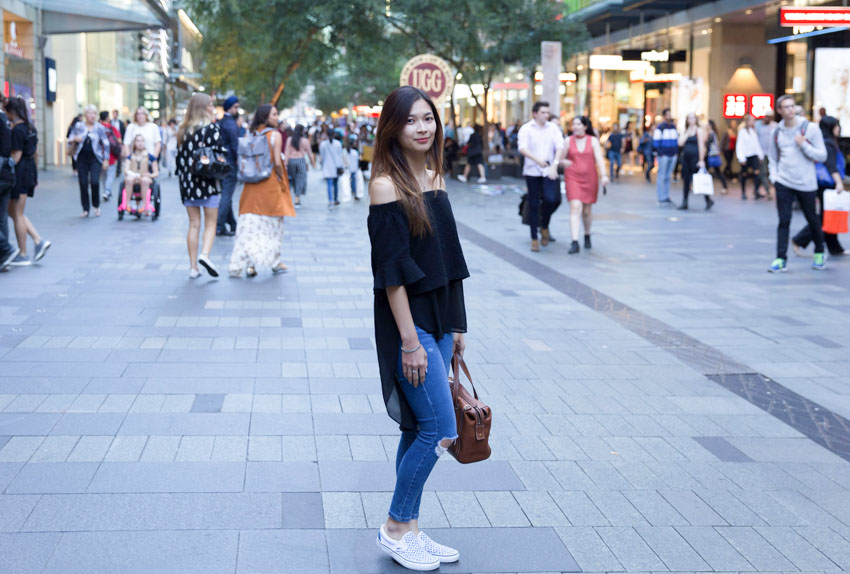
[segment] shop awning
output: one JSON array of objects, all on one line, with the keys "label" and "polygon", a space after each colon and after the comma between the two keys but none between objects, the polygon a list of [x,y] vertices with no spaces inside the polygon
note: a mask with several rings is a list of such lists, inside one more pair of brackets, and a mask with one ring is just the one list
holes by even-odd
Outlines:
[{"label": "shop awning", "polygon": [[140,30],[160,28],[168,25],[168,15],[157,0],[25,0],[30,4],[42,10],[43,35],[93,32]]}]

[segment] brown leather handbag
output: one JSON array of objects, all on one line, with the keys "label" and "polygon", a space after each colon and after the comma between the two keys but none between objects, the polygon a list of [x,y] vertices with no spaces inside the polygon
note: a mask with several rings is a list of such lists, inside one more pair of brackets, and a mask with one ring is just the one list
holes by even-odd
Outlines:
[{"label": "brown leather handbag", "polygon": [[[491,451],[489,444],[489,438],[491,426],[491,408],[483,403],[479,399],[468,369],[461,355],[455,352],[452,359],[452,375],[449,380],[452,392],[452,398],[455,409],[457,425],[457,438],[449,449],[450,454],[459,462],[464,464],[481,461],[489,458]],[[472,388],[472,395],[460,382],[460,373],[461,369],[466,376]]]}]

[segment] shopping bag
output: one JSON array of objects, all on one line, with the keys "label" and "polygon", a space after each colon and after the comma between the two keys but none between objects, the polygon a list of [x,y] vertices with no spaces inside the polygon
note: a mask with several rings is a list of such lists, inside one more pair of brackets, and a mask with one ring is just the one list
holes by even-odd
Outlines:
[{"label": "shopping bag", "polygon": [[714,190],[713,179],[711,175],[706,172],[705,169],[701,169],[700,171],[693,175],[693,190],[694,194],[707,195],[714,195]]},{"label": "shopping bag", "polygon": [[850,216],[850,192],[845,191],[840,193],[832,189],[826,189],[823,195],[823,232],[833,234],[848,233],[848,219]]}]

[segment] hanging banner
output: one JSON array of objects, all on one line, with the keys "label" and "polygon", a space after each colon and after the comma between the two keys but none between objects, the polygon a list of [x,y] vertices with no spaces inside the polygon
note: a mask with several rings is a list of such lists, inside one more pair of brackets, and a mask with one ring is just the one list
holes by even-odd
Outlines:
[{"label": "hanging banner", "polygon": [[413,58],[406,63],[401,73],[400,86],[410,85],[420,89],[429,95],[436,103],[440,103],[449,97],[454,87],[454,74],[451,68],[442,58],[429,54],[422,54]]},{"label": "hanging banner", "polygon": [[815,27],[839,27],[850,26],[850,7],[798,7],[782,6],[779,11],[780,27],[787,27],[810,26]]}]

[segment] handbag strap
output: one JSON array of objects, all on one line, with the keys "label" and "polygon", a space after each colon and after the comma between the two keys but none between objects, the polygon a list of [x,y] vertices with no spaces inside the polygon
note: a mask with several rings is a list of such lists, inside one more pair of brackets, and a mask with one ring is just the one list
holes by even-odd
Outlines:
[{"label": "handbag strap", "polygon": [[474,397],[478,400],[477,390],[476,390],[467,366],[461,354],[455,351],[452,358],[452,367],[453,377],[451,387],[452,385],[452,400],[455,404],[459,392],[460,382],[460,371],[462,370],[471,385],[473,391]]}]

